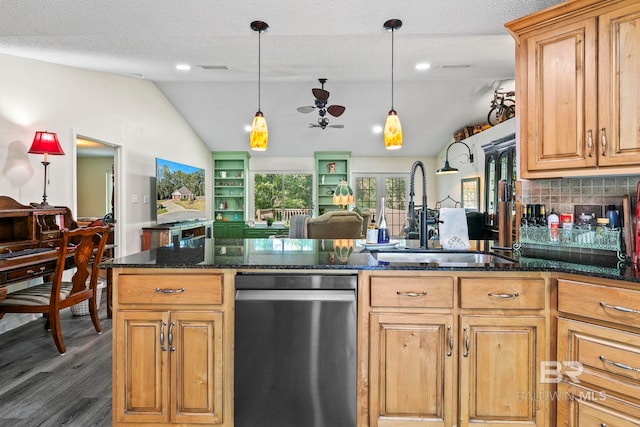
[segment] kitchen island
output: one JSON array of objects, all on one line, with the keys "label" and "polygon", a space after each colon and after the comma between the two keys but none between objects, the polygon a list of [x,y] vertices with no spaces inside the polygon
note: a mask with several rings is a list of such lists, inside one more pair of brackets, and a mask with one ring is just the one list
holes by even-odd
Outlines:
[{"label": "kitchen island", "polygon": [[[636,270],[627,266],[602,266],[522,257],[522,262],[467,265],[450,265],[378,262],[376,254],[351,241],[275,239],[226,240],[199,239],[179,247],[163,247],[115,260],[106,266],[114,271],[113,425],[151,423],[155,425],[200,424],[234,426],[233,385],[235,278],[237,274],[324,274],[357,275],[357,426],[494,425],[497,421],[511,425],[551,426],[602,415],[614,426],[617,419],[640,419],[636,371],[620,368],[620,356],[630,367],[640,351],[636,314],[623,308],[640,306]],[[601,356],[618,366],[592,358],[574,344],[587,328],[605,337],[614,332],[625,344],[613,340]],[[571,369],[551,362],[570,359],[584,364],[584,372],[600,372],[579,383],[571,380]],[[627,388],[613,387],[602,379],[609,373]],[[398,251],[415,251],[410,242],[401,242]],[[600,392],[609,398],[600,402],[587,398]]]}]

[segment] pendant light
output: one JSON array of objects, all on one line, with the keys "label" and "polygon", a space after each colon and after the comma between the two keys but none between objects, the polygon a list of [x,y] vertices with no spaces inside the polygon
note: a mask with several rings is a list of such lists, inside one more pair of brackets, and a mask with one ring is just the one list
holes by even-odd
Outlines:
[{"label": "pendant light", "polygon": [[250,135],[250,149],[257,151],[264,151],[267,149],[268,139],[268,132],[266,120],[260,108],[260,94],[261,72],[260,64],[261,48],[261,33],[266,31],[269,27],[268,24],[262,21],[253,21],[250,25],[251,29],[258,32],[259,41],[258,60],[258,109],[253,120]]},{"label": "pendant light", "polygon": [[393,85],[394,81],[394,32],[402,26],[402,21],[398,19],[389,19],[384,24],[384,28],[392,32],[392,51],[391,74],[391,108],[386,119],[383,133],[384,137],[385,148],[390,150],[402,148],[402,130],[399,118],[393,106],[394,96],[394,89]]}]

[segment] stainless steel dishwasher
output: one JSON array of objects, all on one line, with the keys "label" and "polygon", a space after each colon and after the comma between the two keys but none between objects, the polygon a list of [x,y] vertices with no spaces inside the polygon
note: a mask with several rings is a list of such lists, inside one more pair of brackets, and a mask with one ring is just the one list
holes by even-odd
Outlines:
[{"label": "stainless steel dishwasher", "polygon": [[356,300],[357,276],[284,274],[279,275],[244,274],[236,276],[235,339],[235,427],[354,427],[356,423]]}]

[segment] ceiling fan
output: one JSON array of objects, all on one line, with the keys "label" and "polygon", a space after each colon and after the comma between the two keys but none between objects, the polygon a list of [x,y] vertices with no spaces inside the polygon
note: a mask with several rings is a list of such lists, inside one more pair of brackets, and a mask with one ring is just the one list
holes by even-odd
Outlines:
[{"label": "ceiling fan", "polygon": [[319,118],[317,124],[310,124],[309,127],[319,127],[324,130],[326,127],[339,128],[343,128],[345,125],[329,125],[329,119],[326,117],[327,113],[335,117],[341,116],[345,112],[345,107],[340,105],[331,105],[327,106],[328,100],[330,93],[323,88],[327,80],[326,78],[319,78],[319,82],[321,83],[321,88],[313,88],[312,92],[315,98],[314,106],[304,106],[297,108],[298,111],[306,114],[318,109]]}]

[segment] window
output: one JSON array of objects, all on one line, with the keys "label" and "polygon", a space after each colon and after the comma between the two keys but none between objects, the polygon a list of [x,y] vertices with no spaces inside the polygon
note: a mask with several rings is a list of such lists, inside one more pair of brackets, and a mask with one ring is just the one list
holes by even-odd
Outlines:
[{"label": "window", "polygon": [[360,208],[363,212],[368,210],[377,214],[380,210],[381,197],[385,197],[385,218],[392,237],[404,236],[402,230],[406,219],[408,187],[408,178],[404,175],[376,174],[354,174],[355,184],[355,205]]},{"label": "window", "polygon": [[306,174],[294,173],[290,174],[282,173],[255,173],[253,186],[255,215],[255,221],[267,221],[268,217],[275,221],[287,222],[293,215],[304,214],[311,215],[312,209],[312,199],[313,195],[312,174]]}]

